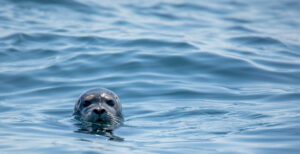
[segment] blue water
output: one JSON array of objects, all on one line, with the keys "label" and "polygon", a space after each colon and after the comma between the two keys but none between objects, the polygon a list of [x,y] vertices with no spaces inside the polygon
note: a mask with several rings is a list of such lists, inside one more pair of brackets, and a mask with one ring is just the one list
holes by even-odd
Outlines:
[{"label": "blue water", "polygon": [[[186,0],[144,1],[52,0],[1,0],[0,15],[0,153],[300,153],[300,0],[222,0],[198,1]],[[107,88],[115,92],[120,98],[125,119],[124,125],[112,132],[124,141],[112,141],[102,134],[79,132],[78,122],[72,116],[74,104],[80,95],[87,90],[100,87]]]}]

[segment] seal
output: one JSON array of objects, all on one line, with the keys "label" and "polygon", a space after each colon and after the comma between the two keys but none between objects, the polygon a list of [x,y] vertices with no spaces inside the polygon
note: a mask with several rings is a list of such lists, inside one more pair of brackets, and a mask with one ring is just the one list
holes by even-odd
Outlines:
[{"label": "seal", "polygon": [[93,89],[88,91],[81,95],[75,105],[73,114],[75,118],[75,119],[95,125],[95,124],[102,127],[102,128],[107,130],[111,130],[123,124],[124,118],[123,119],[122,108],[118,96],[110,90],[102,88],[97,88],[99,89]]}]

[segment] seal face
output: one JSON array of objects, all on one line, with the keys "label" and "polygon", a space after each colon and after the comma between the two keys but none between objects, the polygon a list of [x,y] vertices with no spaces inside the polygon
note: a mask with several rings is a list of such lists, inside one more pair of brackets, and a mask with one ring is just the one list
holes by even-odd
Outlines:
[{"label": "seal face", "polygon": [[97,89],[93,89],[88,91],[81,95],[76,104],[75,105],[73,115],[74,115],[76,119],[81,120],[79,121],[89,122],[93,124],[98,124],[106,127],[106,129],[113,129],[117,127],[122,124],[124,120],[123,118],[122,109],[119,98],[118,98],[116,94],[109,90],[101,88]]}]

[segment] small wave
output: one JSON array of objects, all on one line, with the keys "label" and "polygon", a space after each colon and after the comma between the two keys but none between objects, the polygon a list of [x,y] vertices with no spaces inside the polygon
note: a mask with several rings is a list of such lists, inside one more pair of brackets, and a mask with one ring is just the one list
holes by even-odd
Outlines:
[{"label": "small wave", "polygon": [[14,110],[15,107],[14,106],[10,106],[6,104],[8,103],[0,102],[0,113],[7,112],[11,111],[9,110]]},{"label": "small wave", "polygon": [[251,33],[256,33],[256,31],[251,29],[244,26],[232,26],[225,29],[228,30],[235,31],[244,32],[248,34]]},{"label": "small wave", "polygon": [[[99,5],[95,8],[90,4],[84,3],[79,2],[74,0],[63,1],[59,0],[30,0],[26,1],[12,0],[7,0],[11,3],[23,5],[33,6],[37,7],[41,7],[45,6],[50,7],[61,7],[65,8],[82,13],[92,14],[96,14],[98,11],[95,9],[97,8],[101,8],[103,10],[111,10],[107,8]],[[93,4],[95,5],[94,2]]]},{"label": "small wave", "polygon": [[275,60],[268,59],[264,58],[266,59],[256,59],[255,62],[259,64],[264,65],[266,67],[272,68],[271,69],[272,71],[281,72],[299,72],[299,66],[295,65],[296,64],[289,62],[291,61]]},{"label": "small wave", "polygon": [[109,44],[113,45],[116,40],[104,37],[92,36],[84,36],[68,35],[44,33],[30,33],[30,34],[19,32],[21,33],[16,33],[5,36],[0,38],[1,41],[9,43],[16,46],[26,46],[32,48],[36,47],[36,43],[43,44],[45,44],[45,46],[49,46],[49,44],[53,45],[53,47],[57,49],[57,48],[65,46],[71,43],[73,44],[90,45],[98,45],[102,44],[109,45]]},{"label": "small wave", "polygon": [[224,20],[229,21],[236,24],[242,24],[251,23],[251,21],[246,19],[237,18],[233,17],[227,17],[225,18],[224,19]]},{"label": "small wave", "polygon": [[280,41],[276,39],[269,37],[250,36],[245,36],[241,37],[234,37],[228,40],[235,43],[238,43],[242,45],[257,46],[274,46],[284,48],[286,48],[286,45]]},{"label": "small wave", "polygon": [[18,45],[29,43],[31,42],[29,41],[38,42],[47,42],[57,40],[57,35],[47,34],[30,34],[19,32],[21,33],[14,33],[7,36],[1,37],[0,39],[1,41],[10,42],[12,44],[17,46]]},{"label": "small wave", "polygon": [[198,48],[186,42],[173,42],[160,40],[150,39],[135,39],[137,40],[132,40],[124,41],[119,45],[126,47],[138,46],[143,47],[160,48],[164,47],[179,48],[196,49]]},{"label": "small wave", "polygon": [[203,5],[190,3],[179,3],[177,4],[167,4],[165,5],[169,5],[177,9],[186,10],[200,11],[209,13],[220,14],[224,14],[229,13],[227,12],[229,11],[224,8],[216,8]]},{"label": "small wave", "polygon": [[167,120],[181,118],[189,118],[197,116],[208,116],[206,115],[215,116],[223,115],[227,113],[228,113],[228,111],[213,109],[204,109],[198,108],[192,107],[194,108],[188,107],[178,107],[171,110],[164,112],[150,112],[142,116],[136,117],[136,118],[155,119],[162,119]]},{"label": "small wave", "polygon": [[274,94],[270,96],[265,100],[267,100],[271,102],[281,102],[285,101],[294,102],[298,102],[300,99],[300,92],[287,92],[289,93],[275,94]]}]

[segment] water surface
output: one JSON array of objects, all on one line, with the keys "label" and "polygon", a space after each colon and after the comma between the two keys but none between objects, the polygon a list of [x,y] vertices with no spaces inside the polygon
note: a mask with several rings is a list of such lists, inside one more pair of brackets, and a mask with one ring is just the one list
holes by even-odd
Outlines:
[{"label": "water surface", "polygon": [[[2,0],[0,12],[0,153],[182,153],[299,153],[300,133],[300,37],[300,2],[296,0],[255,0],[251,1],[227,0],[218,1],[214,0],[199,2],[186,0],[172,1],[141,1],[53,0]],[[115,135],[124,139],[124,141],[111,141],[103,135],[79,132],[78,122],[72,118],[73,106],[79,96],[88,89],[103,87],[113,90],[121,99],[126,124],[114,131]]]}]

